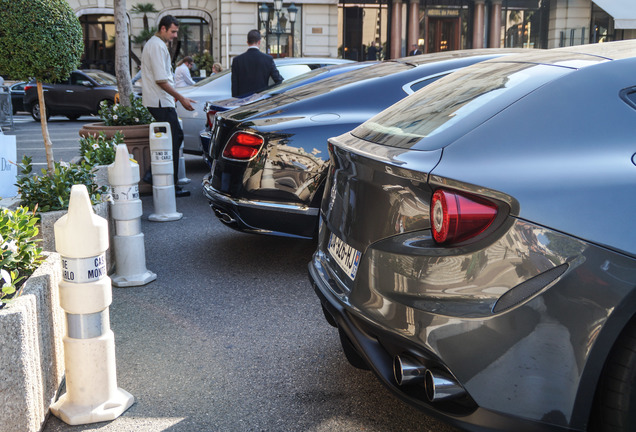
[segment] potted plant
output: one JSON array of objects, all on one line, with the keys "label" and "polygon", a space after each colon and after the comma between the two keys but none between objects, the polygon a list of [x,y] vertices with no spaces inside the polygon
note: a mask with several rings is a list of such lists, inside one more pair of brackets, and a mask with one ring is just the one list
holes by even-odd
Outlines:
[{"label": "potted plant", "polygon": [[[119,104],[112,105],[102,104],[99,114],[102,120],[101,122],[85,124],[79,131],[80,137],[94,136],[102,132],[107,139],[113,139],[116,133],[120,133],[123,137],[123,142],[127,145],[129,153],[139,163],[141,176],[150,169],[149,124],[155,121],[140,99],[130,95],[130,107]],[[151,184],[140,184],[140,193],[152,193]]]}]

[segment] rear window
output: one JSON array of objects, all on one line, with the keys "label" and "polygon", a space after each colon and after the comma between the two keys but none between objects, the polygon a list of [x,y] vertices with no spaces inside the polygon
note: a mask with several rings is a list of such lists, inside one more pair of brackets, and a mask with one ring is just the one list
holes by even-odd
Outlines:
[{"label": "rear window", "polygon": [[573,70],[569,68],[545,65],[524,63],[508,63],[499,61],[478,64],[461,70],[447,76],[413,94],[378,114],[351,132],[354,136],[368,141],[393,147],[427,150],[438,149],[450,143],[497,113],[515,101],[548,82]]}]

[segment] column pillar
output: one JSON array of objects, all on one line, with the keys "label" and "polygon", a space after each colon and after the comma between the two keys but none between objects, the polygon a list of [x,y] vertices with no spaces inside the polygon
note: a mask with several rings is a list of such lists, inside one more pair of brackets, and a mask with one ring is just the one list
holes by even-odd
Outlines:
[{"label": "column pillar", "polygon": [[473,49],[483,48],[484,28],[484,22],[485,0],[475,0],[474,18],[473,25]]},{"label": "column pillar", "polygon": [[502,0],[492,0],[491,17],[490,21],[489,48],[500,48],[501,42],[501,18]]},{"label": "column pillar", "polygon": [[402,2],[398,0],[394,0],[392,4],[391,32],[390,58],[393,59],[401,57],[401,48],[402,42],[401,38],[402,32]]},{"label": "column pillar", "polygon": [[407,48],[410,52],[410,48],[413,44],[418,45],[418,41],[420,33],[419,22],[419,0],[410,0],[409,9],[409,34]]}]

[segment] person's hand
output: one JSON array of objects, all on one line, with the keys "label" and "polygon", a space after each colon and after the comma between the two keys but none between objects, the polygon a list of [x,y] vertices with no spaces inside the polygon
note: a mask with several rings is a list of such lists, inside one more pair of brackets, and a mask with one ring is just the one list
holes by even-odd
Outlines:
[{"label": "person's hand", "polygon": [[194,109],[195,108],[191,105],[198,103],[194,100],[189,98],[182,98],[181,102],[184,108],[189,111],[193,111]]}]

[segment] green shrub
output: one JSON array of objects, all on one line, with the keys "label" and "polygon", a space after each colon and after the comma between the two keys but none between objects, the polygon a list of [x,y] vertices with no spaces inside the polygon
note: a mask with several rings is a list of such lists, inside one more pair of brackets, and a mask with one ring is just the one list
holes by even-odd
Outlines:
[{"label": "green shrub", "polygon": [[149,124],[155,121],[154,117],[150,113],[147,108],[143,105],[142,100],[131,95],[130,98],[131,103],[128,107],[121,104],[110,105],[104,101],[100,105],[99,115],[104,122],[106,126],[116,126],[139,125]]},{"label": "green shrub", "polygon": [[119,131],[114,134],[112,139],[107,139],[104,132],[100,132],[96,135],[91,135],[80,138],[79,142],[80,146],[80,154],[83,159],[83,163],[93,166],[98,165],[109,165],[114,163],[116,152],[116,145],[124,143],[123,134]]},{"label": "green shrub", "polygon": [[25,155],[18,167],[20,171],[17,182],[18,190],[21,196],[21,204],[35,211],[44,212],[67,209],[69,204],[71,187],[76,184],[84,184],[87,188],[93,206],[102,201],[102,194],[107,192],[107,186],[98,187],[94,182],[93,167],[87,164],[78,165],[55,161],[53,173],[48,173],[44,168],[41,175],[32,174],[31,158]]},{"label": "green shrub", "polygon": [[24,282],[35,270],[44,258],[42,254],[42,249],[38,247],[35,238],[39,232],[36,225],[37,217],[26,208],[20,207],[14,211],[1,209],[0,216],[0,308],[11,299],[19,296]]}]

